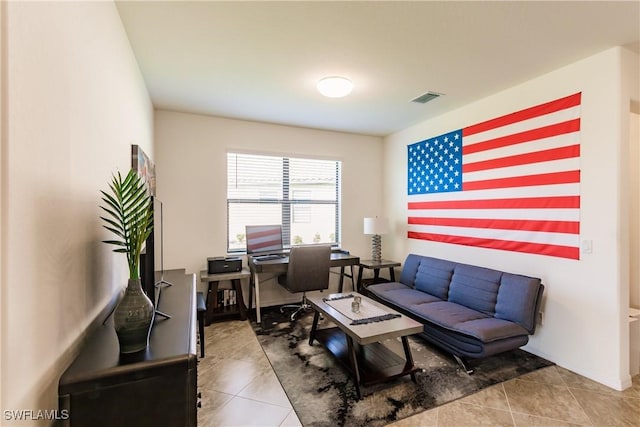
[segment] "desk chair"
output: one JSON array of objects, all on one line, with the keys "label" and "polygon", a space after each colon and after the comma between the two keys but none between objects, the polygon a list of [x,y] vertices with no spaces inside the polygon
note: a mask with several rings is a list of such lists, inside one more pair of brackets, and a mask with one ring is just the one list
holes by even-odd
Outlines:
[{"label": "desk chair", "polygon": [[289,261],[287,273],[278,277],[278,282],[291,293],[303,293],[302,300],[300,305],[285,305],[281,307],[281,313],[287,308],[297,308],[291,315],[291,321],[294,321],[296,316],[301,312],[310,308],[306,299],[306,291],[320,290],[328,289],[329,281],[331,248],[327,245],[311,245],[305,246],[292,247],[289,256]]}]

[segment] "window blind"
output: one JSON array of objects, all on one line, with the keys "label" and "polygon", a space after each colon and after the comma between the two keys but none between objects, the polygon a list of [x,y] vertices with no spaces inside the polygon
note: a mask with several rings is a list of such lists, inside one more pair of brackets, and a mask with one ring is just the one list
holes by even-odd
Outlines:
[{"label": "window blind", "polygon": [[283,240],[285,246],[300,244],[321,243],[337,244],[340,240],[340,193],[341,161],[274,156],[228,152],[227,157],[227,216],[228,252],[244,251],[246,247],[245,234],[245,225],[259,225],[282,224]]}]

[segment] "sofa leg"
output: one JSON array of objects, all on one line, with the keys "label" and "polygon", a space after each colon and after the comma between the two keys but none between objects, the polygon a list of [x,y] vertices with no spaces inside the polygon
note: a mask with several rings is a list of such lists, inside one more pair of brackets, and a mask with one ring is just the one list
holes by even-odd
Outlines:
[{"label": "sofa leg", "polygon": [[469,375],[473,374],[474,370],[466,365],[465,361],[459,356],[454,354],[453,356],[457,362],[468,375]]}]

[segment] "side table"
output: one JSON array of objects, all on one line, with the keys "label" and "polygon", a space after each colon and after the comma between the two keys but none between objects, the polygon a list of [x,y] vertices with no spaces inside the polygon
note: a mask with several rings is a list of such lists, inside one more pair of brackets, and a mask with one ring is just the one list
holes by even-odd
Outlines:
[{"label": "side table", "polygon": [[[395,275],[394,268],[402,265],[398,262],[384,259],[379,261],[369,260],[360,260],[357,284],[358,293],[363,291],[363,281],[362,277],[364,269],[372,269],[374,274],[373,279],[364,280],[370,284],[385,282],[390,281],[395,282]],[[389,268],[389,280],[380,277],[380,269]]]},{"label": "side table", "polygon": [[[247,309],[244,303],[241,282],[242,279],[249,279],[251,275],[248,269],[244,268],[238,272],[210,274],[205,270],[200,270],[200,278],[201,282],[208,282],[208,288],[206,296],[206,313],[205,320],[207,326],[216,320],[220,320],[229,317],[238,316],[240,320],[246,320],[247,316]],[[218,299],[218,290],[219,282],[226,280],[231,281],[231,287],[236,293],[236,299],[235,304],[225,305],[220,305]]]}]

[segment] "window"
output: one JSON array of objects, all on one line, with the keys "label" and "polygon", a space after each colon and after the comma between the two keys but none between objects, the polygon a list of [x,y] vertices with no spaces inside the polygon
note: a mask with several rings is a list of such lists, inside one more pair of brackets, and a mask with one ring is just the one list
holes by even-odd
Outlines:
[{"label": "window", "polygon": [[227,153],[227,212],[228,252],[246,251],[245,232],[245,225],[254,225],[282,224],[283,240],[285,247],[298,244],[323,243],[337,244],[340,240],[340,191],[341,161],[257,155],[240,153]]}]

